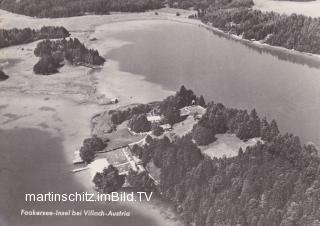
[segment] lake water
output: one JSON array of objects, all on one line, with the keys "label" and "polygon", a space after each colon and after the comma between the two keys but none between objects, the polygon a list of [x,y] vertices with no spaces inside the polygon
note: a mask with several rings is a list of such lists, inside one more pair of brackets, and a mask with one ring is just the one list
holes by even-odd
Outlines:
[{"label": "lake water", "polygon": [[282,132],[291,132],[301,137],[303,142],[312,141],[320,145],[320,65],[319,61],[281,51],[255,47],[217,34],[197,26],[171,22],[137,31],[128,31],[116,34],[114,37],[131,43],[108,53],[107,57],[119,62],[120,70],[142,75],[149,81],[160,84],[165,88],[171,90],[178,90],[182,84],[192,89],[198,94],[203,94],[207,100],[223,103],[227,106],[248,109],[256,108],[259,114],[270,119],[276,119]]},{"label": "lake water", "polygon": [[[84,188],[76,181],[75,176],[70,173],[72,166],[66,162],[64,157],[60,138],[50,136],[50,134],[38,130],[30,129],[16,129],[8,131],[0,131],[0,226],[74,226],[87,226],[91,225],[100,226],[139,226],[143,225],[154,226],[159,225],[155,220],[145,214],[141,214],[129,207],[125,206],[120,206],[114,203],[110,204],[98,203],[100,204],[82,203],[73,203],[69,202],[63,203],[50,202],[40,203],[26,203],[24,200],[25,193],[45,193],[49,192],[62,193],[84,192]],[[98,211],[103,210],[114,210],[131,211],[131,217],[40,217],[20,216],[20,209],[33,210],[47,210],[54,211],[57,209],[62,211],[70,209],[81,210],[94,209]]]}]

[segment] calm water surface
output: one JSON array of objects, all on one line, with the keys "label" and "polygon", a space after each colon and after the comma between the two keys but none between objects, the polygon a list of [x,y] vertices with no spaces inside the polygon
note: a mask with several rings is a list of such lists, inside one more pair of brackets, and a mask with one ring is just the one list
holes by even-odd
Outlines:
[{"label": "calm water surface", "polygon": [[282,132],[291,132],[301,137],[303,142],[312,141],[320,145],[320,65],[318,61],[274,50],[268,50],[250,46],[215,34],[208,30],[196,26],[176,23],[166,23],[142,30],[118,33],[115,37],[132,43],[109,52],[107,57],[119,62],[121,70],[145,76],[147,80],[160,84],[167,89],[176,90],[183,84],[192,89],[198,94],[203,94],[209,100],[223,103],[227,106],[249,109],[256,108],[260,115],[265,116],[269,119],[276,119]]},{"label": "calm water surface", "polygon": [[[0,131],[0,226],[87,226],[91,225],[100,226],[139,226],[143,225],[150,226],[154,226],[158,225],[150,218],[127,207],[121,207],[114,203],[110,204],[72,203],[69,202],[63,203],[48,202],[44,203],[28,203],[24,202],[24,193],[45,193],[49,192],[62,193],[68,193],[83,192],[84,190],[81,185],[77,183],[74,176],[69,172],[72,166],[66,162],[62,150],[61,139],[38,130],[28,129],[17,129],[9,131]],[[57,209],[61,211],[71,209],[80,210],[93,209],[98,211],[102,210],[114,210],[131,211],[131,217],[32,217],[20,216],[20,209],[33,210],[31,209],[55,211]]]}]

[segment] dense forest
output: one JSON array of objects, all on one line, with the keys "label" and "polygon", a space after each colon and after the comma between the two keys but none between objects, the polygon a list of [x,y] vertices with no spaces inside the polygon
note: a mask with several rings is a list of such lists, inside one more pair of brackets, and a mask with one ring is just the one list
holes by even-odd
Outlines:
[{"label": "dense forest", "polygon": [[258,40],[271,45],[284,47],[290,49],[317,54],[320,54],[320,18],[314,18],[293,14],[289,16],[277,14],[278,13],[270,12],[264,13],[258,10],[237,8],[227,9],[218,9],[208,8],[205,14],[201,18],[202,21],[229,33],[241,36],[245,39],[252,40]]},{"label": "dense forest", "polygon": [[252,9],[253,4],[253,0],[209,0],[205,1],[199,0],[173,0],[169,2],[173,7],[186,8],[193,7],[198,11],[196,15],[189,16],[192,18],[200,18],[204,23],[209,24],[228,33],[238,35],[245,39],[260,41],[275,46],[279,46],[304,52],[320,54],[320,18],[313,18],[295,14],[289,16],[271,12],[260,12],[262,11]]},{"label": "dense forest", "polygon": [[40,57],[40,59],[34,67],[34,73],[39,74],[47,75],[57,73],[59,67],[63,66],[62,62],[66,59],[69,62],[74,65],[88,64],[91,65],[101,65],[105,62],[104,58],[100,56],[97,50],[88,49],[76,38],[71,38],[67,40],[65,39],[52,41],[50,40],[45,40],[39,43],[34,51],[35,56]]},{"label": "dense forest", "polygon": [[265,117],[261,120],[258,116],[254,108],[249,114],[246,110],[242,110],[230,108],[226,108],[223,104],[219,103],[216,104],[212,102],[208,104],[206,112],[195,126],[193,129],[193,139],[200,145],[206,145],[210,143],[215,139],[213,135],[217,134],[232,133],[242,140],[247,140],[256,137],[262,137],[262,139],[267,141],[270,140],[279,133],[277,123],[273,119],[270,124]]},{"label": "dense forest", "polygon": [[0,0],[0,8],[6,10],[16,13],[36,17],[48,17],[52,18],[63,17],[80,16],[88,13],[103,14],[107,14],[112,11],[125,12],[140,12],[148,10],[157,9],[163,7],[163,0],[23,0],[19,1],[11,0]]},{"label": "dense forest", "polygon": [[198,12],[205,11],[207,8],[212,7],[217,8],[215,9],[222,8],[229,8],[250,7],[254,4],[252,0],[168,0],[169,7],[187,9],[192,8],[198,11]]},{"label": "dense forest", "polygon": [[130,107],[124,110],[110,110],[109,113],[111,116],[111,120],[114,125],[118,125],[127,120],[130,120],[133,116],[141,114],[145,114],[151,111],[152,107],[150,104],[141,104],[130,108]]},{"label": "dense forest", "polygon": [[276,0],[279,1],[287,1],[300,2],[307,2],[316,1],[314,0]]},{"label": "dense forest", "polygon": [[[174,203],[184,222],[188,225],[193,223],[196,226],[320,226],[320,166],[319,151],[311,144],[302,147],[298,137],[291,134],[280,134],[275,121],[269,122],[259,118],[254,110],[249,114],[242,110],[227,108],[220,104],[209,103],[207,112],[197,124],[218,132],[232,130],[236,132],[241,131],[243,126],[253,136],[260,135],[263,141],[244,150],[240,149],[237,157],[212,159],[202,154],[196,143],[193,142],[193,132],[183,137],[171,140],[166,137],[159,139],[148,137],[147,144],[142,147],[135,145],[131,151],[141,159],[145,165],[152,161],[156,167],[161,168],[160,183],[160,189],[163,197]],[[145,179],[142,175],[140,179],[135,176],[129,179],[139,187]]]},{"label": "dense forest", "polygon": [[10,29],[8,30],[4,29],[0,29],[0,48],[8,47],[9,46],[23,44],[32,42],[43,39],[52,39],[65,38],[70,36],[69,32],[63,27],[44,26],[40,30],[36,30],[28,28],[20,29]]}]

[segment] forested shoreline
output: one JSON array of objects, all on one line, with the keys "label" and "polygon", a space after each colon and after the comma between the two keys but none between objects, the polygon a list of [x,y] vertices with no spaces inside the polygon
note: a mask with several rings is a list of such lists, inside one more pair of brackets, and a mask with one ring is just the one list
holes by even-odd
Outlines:
[{"label": "forested shoreline", "polygon": [[89,66],[98,65],[104,65],[105,59],[99,55],[98,50],[90,49],[86,48],[84,44],[80,42],[77,38],[71,38],[69,39],[55,40],[53,41],[49,40],[45,40],[39,43],[34,51],[35,56],[40,57],[39,61],[35,64],[33,69],[36,74],[48,75],[53,74],[58,72],[58,68],[63,67],[63,61],[66,60],[70,63],[76,66],[84,64]]},{"label": "forested shoreline", "polygon": [[259,41],[274,46],[283,47],[287,49],[316,54],[320,54],[320,18],[313,18],[294,14],[287,16],[272,12],[262,12],[258,10],[254,10],[247,8],[245,9],[233,8],[228,10],[222,9],[208,9],[205,14],[200,17],[203,22],[212,26],[218,28],[227,33],[239,36],[246,40]]},{"label": "forested shoreline", "polygon": [[157,9],[163,7],[163,1],[161,0],[94,0],[24,0],[20,1],[4,0],[0,0],[0,8],[8,11],[29,16],[42,18],[45,17],[53,18],[64,17],[80,16],[84,15],[88,13],[101,14],[108,14],[113,11],[122,12],[144,12],[142,11]]},{"label": "forested shoreline", "polygon": [[28,28],[20,29],[0,29],[0,48],[8,47],[10,46],[29,43],[32,42],[43,39],[54,39],[65,38],[70,36],[70,34],[67,29],[64,28],[64,27],[44,26],[41,29],[37,30]]},{"label": "forested shoreline", "polygon": [[185,8],[194,7],[197,11],[196,15],[191,15],[190,18],[195,18],[199,19],[204,23],[219,29],[229,34],[233,34],[247,40],[258,41],[274,46],[283,47],[289,49],[293,49],[298,51],[316,54],[320,54],[320,18],[313,18],[302,15],[293,14],[291,15],[286,15],[273,12],[264,12],[263,11],[251,9],[254,4],[252,0],[236,0],[214,1],[182,0],[174,0],[169,2],[172,7]]},{"label": "forested shoreline", "polygon": [[[192,8],[198,11],[196,14],[191,16],[191,18],[198,18],[203,22],[219,29],[227,33],[236,35],[248,40],[254,40],[274,46],[278,46],[303,52],[316,54],[320,54],[320,18],[313,18],[295,14],[289,15],[283,15],[272,12],[263,12],[251,8],[254,4],[252,0],[231,0],[215,1],[211,0],[207,1],[193,0],[171,0],[167,2],[170,7],[187,9]],[[46,1],[42,0],[28,0],[20,1],[0,0],[0,8],[16,13],[30,16],[43,17],[64,17],[85,15],[86,13],[107,14],[111,11],[132,12],[140,12],[160,8],[164,6],[163,0],[129,0],[121,2],[114,0],[105,0],[85,1],[80,4],[80,0],[74,0],[70,1],[62,0],[54,1],[50,0]]]},{"label": "forested shoreline", "polygon": [[[229,158],[210,158],[201,152],[194,139],[194,130],[185,136],[172,140],[165,136],[159,139],[148,136],[144,146],[135,145],[132,150],[133,154],[142,160],[145,166],[151,162],[161,170],[159,188],[163,197],[173,203],[186,225],[205,226],[219,226],[223,225],[234,226],[310,226],[320,225],[320,165],[319,150],[312,144],[302,145],[298,137],[291,134],[280,134],[275,121],[269,122],[264,119],[260,119],[254,110],[248,115],[245,110],[227,108],[219,103],[210,102],[207,107],[207,111],[198,122],[194,128],[200,125],[214,133],[221,129],[225,132],[233,132],[246,131],[251,133],[247,137],[261,136],[262,141],[244,150],[240,148],[237,156]],[[128,179],[134,184],[140,185],[147,181],[144,175],[139,176],[131,172]],[[172,100],[179,100],[170,103],[184,103],[180,90],[176,95],[166,98]],[[153,185],[149,183],[145,190],[150,189]]]}]

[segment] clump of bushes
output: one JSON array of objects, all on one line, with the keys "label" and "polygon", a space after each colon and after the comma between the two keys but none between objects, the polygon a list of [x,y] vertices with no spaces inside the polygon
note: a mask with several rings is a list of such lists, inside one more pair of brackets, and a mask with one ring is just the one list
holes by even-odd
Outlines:
[{"label": "clump of bushes", "polygon": [[0,81],[3,81],[8,79],[9,77],[7,74],[2,71],[0,71]]},{"label": "clump of bushes", "polygon": [[45,56],[41,58],[40,59],[34,66],[33,71],[37,74],[48,75],[56,73],[58,73],[58,68],[62,67],[61,61],[63,60],[56,58],[55,58],[52,56]]},{"label": "clump of bushes", "polygon": [[118,125],[127,120],[131,119],[134,115],[139,114],[143,114],[147,113],[151,111],[151,106],[147,104],[141,104],[132,108],[128,108],[125,110],[114,110],[109,112],[110,115],[111,113],[111,120],[113,124]]},{"label": "clump of bushes", "polygon": [[95,137],[85,139],[83,142],[83,146],[80,149],[80,156],[82,160],[86,163],[89,163],[93,161],[97,152],[101,151],[108,146],[107,145],[104,141],[96,136],[93,136]]},{"label": "clump of bushes", "polygon": [[198,145],[207,145],[211,143],[216,140],[214,132],[213,133],[212,129],[199,125],[195,125],[195,126],[193,129],[193,139],[195,140]]},{"label": "clump of bushes", "polygon": [[130,120],[128,125],[131,130],[138,133],[147,132],[151,130],[151,124],[147,119],[146,115],[142,114],[138,114],[140,115],[134,115],[131,120]]},{"label": "clump of bushes", "polygon": [[110,193],[115,191],[122,187],[125,181],[125,175],[119,175],[119,170],[112,165],[109,165],[108,168],[104,168],[104,169],[102,173],[98,172],[94,177],[93,181],[95,185],[96,188],[100,190],[99,191],[106,193]]},{"label": "clump of bushes", "polygon": [[128,183],[134,188],[140,191],[151,191],[155,189],[155,185],[153,181],[154,180],[151,180],[147,172],[148,171],[141,172],[139,173],[130,169],[127,179]]},{"label": "clump of bushes", "polygon": [[152,128],[152,131],[153,135],[157,136],[161,136],[164,132],[164,130],[159,124],[155,124]]}]

